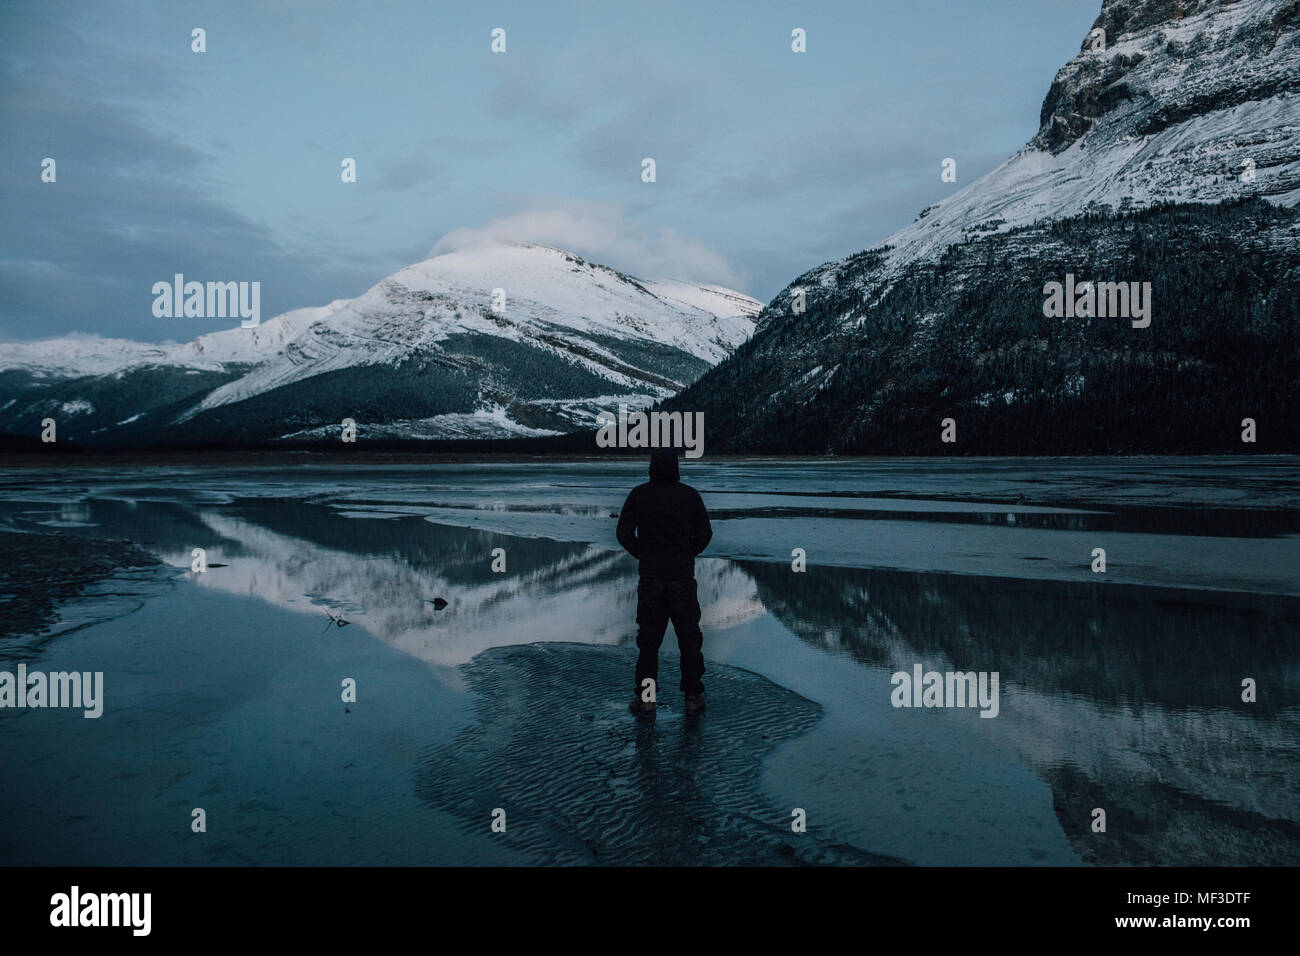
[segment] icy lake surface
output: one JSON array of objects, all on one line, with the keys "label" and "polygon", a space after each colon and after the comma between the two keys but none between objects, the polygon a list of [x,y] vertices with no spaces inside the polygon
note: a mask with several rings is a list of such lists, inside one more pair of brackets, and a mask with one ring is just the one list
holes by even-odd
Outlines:
[{"label": "icy lake surface", "polygon": [[[81,864],[1105,864],[1300,864],[1300,460],[1251,458],[683,462],[683,479],[699,488],[713,517],[715,540],[697,563],[710,708],[700,719],[682,716],[671,629],[661,656],[661,714],[649,725],[627,713],[635,654],[635,562],[614,541],[615,516],[645,467],[632,461],[398,466],[0,468],[0,530],[80,538],[131,539],[162,564],[119,571],[59,608],[57,633],[0,638],[0,671],[103,671],[104,716],[85,720],[80,710],[0,708],[0,863]],[[997,672],[998,715],[985,720],[977,707],[894,707],[893,673]],[[22,568],[24,587],[42,588],[42,567]],[[193,549],[204,548],[208,571],[192,572]],[[194,809],[205,810],[206,833],[191,831]],[[492,832],[495,810],[505,811],[506,832]]]}]

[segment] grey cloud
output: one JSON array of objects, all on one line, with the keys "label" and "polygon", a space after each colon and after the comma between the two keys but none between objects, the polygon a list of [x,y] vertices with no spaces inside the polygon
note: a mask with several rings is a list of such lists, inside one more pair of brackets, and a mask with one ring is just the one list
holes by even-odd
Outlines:
[{"label": "grey cloud", "polygon": [[[179,271],[200,277],[262,280],[265,314],[330,300],[348,290],[353,295],[362,278],[281,249],[260,227],[212,198],[202,180],[205,156],[150,132],[131,109],[68,95],[55,86],[34,86],[14,74],[11,59],[0,63],[0,124],[11,161],[0,167],[0,339],[31,339],[80,331],[145,339],[186,338],[210,329],[190,325],[181,330],[151,316],[151,285]],[[57,183],[42,183],[40,162],[47,154],[57,161]]]},{"label": "grey cloud", "polygon": [[379,189],[395,191],[404,191],[436,179],[440,168],[427,157],[416,155],[385,165],[380,173],[377,184]]}]

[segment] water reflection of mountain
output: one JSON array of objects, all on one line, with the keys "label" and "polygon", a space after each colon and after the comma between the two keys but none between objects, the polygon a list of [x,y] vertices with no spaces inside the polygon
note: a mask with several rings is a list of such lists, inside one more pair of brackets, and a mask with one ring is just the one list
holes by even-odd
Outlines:
[{"label": "water reflection of mountain", "polygon": [[[541,538],[525,538],[474,529],[439,525],[411,516],[344,518],[329,506],[290,499],[241,499],[222,512],[245,519],[279,535],[301,539],[319,547],[365,557],[399,559],[414,569],[435,569],[448,584],[476,584],[493,579],[490,564],[494,548],[507,550],[507,570],[573,568],[575,562],[592,565],[589,545]],[[602,566],[597,573],[610,580],[620,577],[619,570],[604,566],[608,562],[593,562]]]},{"label": "water reflection of mountain", "polygon": [[[770,610],[783,625],[810,645],[886,670],[919,664],[936,669],[998,670],[1002,679],[1000,717],[971,724],[995,745],[1010,747],[1050,785],[1061,826],[1082,858],[1107,863],[1215,864],[1294,863],[1300,858],[1299,718],[1300,653],[1288,639],[1300,622],[1300,598],[827,567],[794,574],[788,565],[705,559],[697,567],[706,631],[742,622]],[[357,628],[330,631],[331,639],[350,640],[364,628],[395,648],[433,665],[456,667],[489,648],[545,641],[622,644],[633,640],[636,563],[609,547],[437,524],[415,515],[348,517],[329,505],[298,500],[249,498],[223,502],[175,488],[168,502],[121,490],[111,498],[88,497],[74,507],[36,499],[0,504],[0,518],[19,529],[56,525],[68,535],[135,539],[178,568],[189,568],[191,548],[204,547],[214,568],[190,581],[324,618],[324,609],[342,611]],[[1247,675],[1258,681],[1258,704],[1240,702],[1240,680]],[[1088,828],[1094,806],[1108,810],[1108,833],[1092,834]],[[506,552],[507,573],[492,573],[492,550]],[[441,612],[430,602],[437,596],[451,603]]]},{"label": "water reflection of mountain", "polygon": [[[486,648],[542,641],[572,641],[601,644],[630,643],[635,637],[636,565],[626,554],[589,544],[520,536],[434,523],[412,515],[346,517],[327,505],[289,499],[249,498],[227,504],[88,498],[77,511],[82,527],[68,530],[95,537],[128,537],[142,542],[176,567],[189,568],[193,548],[205,548],[210,571],[191,577],[199,585],[257,597],[272,604],[321,614],[328,608],[401,650],[435,665],[458,666]],[[730,626],[762,613],[751,578],[725,561],[704,561],[697,570],[705,627]],[[16,526],[36,526],[46,515],[27,504],[8,515]],[[493,572],[494,549],[504,549],[505,573]],[[436,597],[449,602],[441,611],[432,603]]]},{"label": "water reflection of mountain", "polygon": [[1053,696],[1074,693],[1105,704],[1172,707],[1237,706],[1242,676],[1254,676],[1260,687],[1255,713],[1271,717],[1300,697],[1300,659],[1293,636],[1300,621],[1300,600],[1281,596],[1187,591],[830,567],[800,574],[783,565],[740,562],[757,583],[760,599],[788,628],[811,643],[893,669],[919,661],[949,662],[961,670],[999,670],[1006,679]]},{"label": "water reflection of mountain", "polygon": [[[1300,856],[1300,798],[1293,787],[1300,774],[1300,724],[1294,704],[1300,685],[1300,655],[1292,639],[1300,613],[1300,602],[1292,598],[1042,582],[835,568],[797,574],[784,565],[744,563],[763,603],[788,628],[810,644],[894,670],[922,663],[932,669],[1000,671],[1003,697],[998,729],[1052,787],[1059,820],[1081,857],[1097,862],[1196,865],[1294,864]],[[1248,675],[1258,681],[1258,703],[1241,703],[1240,680]],[[1096,835],[1088,830],[1094,806],[1108,810],[1108,832]]]}]

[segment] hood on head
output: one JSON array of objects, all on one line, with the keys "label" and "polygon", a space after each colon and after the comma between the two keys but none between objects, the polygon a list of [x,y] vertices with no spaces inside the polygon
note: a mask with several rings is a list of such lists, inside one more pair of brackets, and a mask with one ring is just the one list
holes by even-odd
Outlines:
[{"label": "hood on head", "polygon": [[650,461],[649,474],[651,481],[669,483],[679,481],[679,468],[677,452],[673,449],[659,449],[652,453]]}]

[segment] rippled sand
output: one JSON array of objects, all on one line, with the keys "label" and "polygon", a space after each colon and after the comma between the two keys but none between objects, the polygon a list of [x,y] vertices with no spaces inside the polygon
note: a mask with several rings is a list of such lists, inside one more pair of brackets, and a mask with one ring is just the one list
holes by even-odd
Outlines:
[{"label": "rippled sand", "polygon": [[[664,865],[887,864],[897,861],[819,837],[815,824],[797,835],[792,829],[792,807],[776,806],[762,796],[757,783],[763,760],[780,745],[799,736],[820,718],[822,707],[753,673],[725,665],[710,664],[706,677],[709,711],[688,717],[682,713],[680,694],[664,690],[655,721],[638,720],[629,713],[634,655],[630,650],[577,644],[547,643],[485,651],[462,669],[475,704],[475,720],[450,743],[425,756],[417,792],[437,807],[455,813],[467,829],[484,830],[494,807],[506,810],[506,841],[538,864]],[[675,672],[677,657],[661,653],[661,679]]]}]

